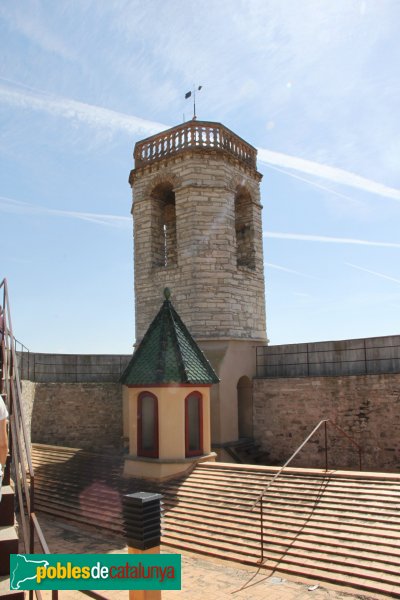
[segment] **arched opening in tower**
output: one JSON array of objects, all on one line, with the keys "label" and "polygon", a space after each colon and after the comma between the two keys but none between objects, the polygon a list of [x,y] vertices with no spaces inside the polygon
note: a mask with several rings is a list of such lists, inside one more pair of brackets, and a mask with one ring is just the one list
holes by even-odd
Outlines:
[{"label": "arched opening in tower", "polygon": [[237,384],[238,419],[238,426],[239,438],[253,437],[253,393],[251,380],[246,376],[242,376],[239,380]]},{"label": "arched opening in tower", "polygon": [[152,263],[154,267],[169,267],[176,266],[177,262],[176,216],[175,199],[175,194],[171,184],[166,182],[160,184],[155,187],[151,195],[152,201]]},{"label": "arched opening in tower", "polygon": [[251,269],[255,269],[255,257],[254,234],[252,207],[252,200],[250,194],[246,188],[238,187],[235,197],[235,223],[236,241],[237,263],[238,267],[243,266]]}]

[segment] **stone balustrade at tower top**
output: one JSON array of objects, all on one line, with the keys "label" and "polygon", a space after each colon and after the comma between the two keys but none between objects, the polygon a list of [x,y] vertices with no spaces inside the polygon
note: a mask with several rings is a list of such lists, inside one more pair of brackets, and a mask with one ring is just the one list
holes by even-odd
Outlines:
[{"label": "stone balustrade at tower top", "polygon": [[134,149],[134,157],[136,169],[180,153],[187,150],[212,150],[229,154],[237,159],[248,167],[256,169],[257,150],[237,135],[220,123],[192,120],[137,142]]}]

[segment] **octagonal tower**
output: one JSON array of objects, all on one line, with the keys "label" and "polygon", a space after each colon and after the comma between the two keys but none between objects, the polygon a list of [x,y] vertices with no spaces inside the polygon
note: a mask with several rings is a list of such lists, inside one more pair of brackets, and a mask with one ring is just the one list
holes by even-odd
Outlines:
[{"label": "octagonal tower", "polygon": [[244,376],[251,379],[255,372],[255,345],[266,343],[265,303],[260,193],[261,174],[257,170],[256,149],[220,123],[192,120],[136,143],[134,152],[135,168],[131,172],[129,180],[133,193],[135,298],[136,318],[136,341],[140,342],[157,311],[160,295],[165,286],[171,287],[174,304],[191,333],[202,348],[217,371],[221,381],[213,392],[212,413],[212,432],[214,445],[234,440],[239,436],[237,389],[238,380]]}]

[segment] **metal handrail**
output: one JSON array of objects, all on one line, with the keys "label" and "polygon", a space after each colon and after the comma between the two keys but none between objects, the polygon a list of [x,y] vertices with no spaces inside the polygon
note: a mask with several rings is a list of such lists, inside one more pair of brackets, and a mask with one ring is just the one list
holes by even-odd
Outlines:
[{"label": "metal handrail", "polygon": [[[44,554],[51,554],[43,532],[35,512],[35,479],[28,434],[25,418],[20,377],[16,349],[17,342],[22,348],[27,348],[14,337],[12,326],[7,280],[3,279],[0,285],[0,290],[3,289],[3,301],[0,307],[4,308],[2,329],[0,333],[0,343],[3,360],[2,369],[2,380],[0,380],[0,393],[6,400],[10,418],[10,440],[9,447],[15,473],[15,484],[20,512],[22,537],[25,553],[35,554],[35,534]],[[97,600],[109,600],[97,592],[89,590],[81,590],[81,592]],[[33,600],[33,592],[38,600],[44,600],[40,590],[29,590],[29,600]],[[53,600],[58,600],[58,590],[53,590],[51,596]]]},{"label": "metal handrail", "polygon": [[[15,474],[15,485],[20,512],[22,539],[25,553],[35,554],[35,533],[43,552],[48,555],[49,550],[42,530],[35,513],[34,498],[34,472],[22,398],[22,391],[16,349],[17,342],[24,347],[13,335],[13,331],[9,298],[7,280],[3,278],[0,287],[3,291],[1,344],[2,356],[2,372],[1,393],[5,397],[9,412],[10,422],[10,439],[9,448]],[[35,590],[36,599],[42,600],[41,590]],[[58,600],[58,591],[52,591],[52,600]],[[29,599],[33,600],[33,589],[29,593]]]},{"label": "metal handrail", "polygon": [[259,563],[262,563],[264,559],[264,535],[263,512],[263,500],[264,496],[271,486],[275,482],[296,456],[303,448],[319,429],[324,424],[325,448],[325,471],[328,471],[328,446],[327,442],[328,438],[327,433],[327,427],[328,423],[332,424],[335,429],[345,437],[358,449],[359,455],[359,470],[362,471],[362,447],[338,425],[330,419],[323,419],[318,424],[291,456],[262,490],[252,505],[250,510],[253,511],[260,502],[260,538],[261,554]]}]

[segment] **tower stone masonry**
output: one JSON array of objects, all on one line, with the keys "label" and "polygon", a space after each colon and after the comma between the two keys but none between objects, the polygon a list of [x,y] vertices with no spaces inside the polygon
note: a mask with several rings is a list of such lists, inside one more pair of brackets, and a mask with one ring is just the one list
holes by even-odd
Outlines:
[{"label": "tower stone masonry", "polygon": [[260,192],[261,174],[257,171],[256,149],[221,124],[193,120],[138,142],[134,149],[135,168],[131,172],[129,180],[133,193],[132,211],[134,222],[134,257],[136,342],[140,341],[158,310],[162,290],[167,286],[172,290],[174,304],[190,331],[217,370],[221,380],[214,393],[212,426],[214,443],[238,439],[237,383],[241,376],[253,377],[255,370],[255,345],[266,343],[265,303]]}]

